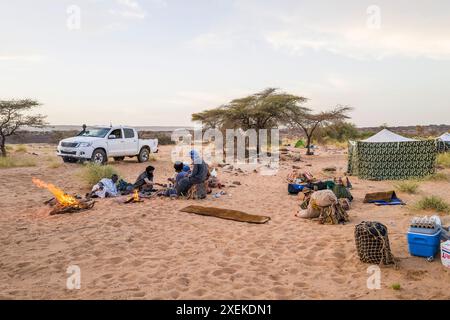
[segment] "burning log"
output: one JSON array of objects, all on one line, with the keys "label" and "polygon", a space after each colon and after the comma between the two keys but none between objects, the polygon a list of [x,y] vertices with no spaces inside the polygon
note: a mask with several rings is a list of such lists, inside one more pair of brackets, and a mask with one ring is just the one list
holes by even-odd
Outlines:
[{"label": "burning log", "polygon": [[74,205],[66,206],[62,205],[59,203],[56,204],[49,214],[52,215],[60,214],[71,213],[92,209],[96,201],[90,200],[81,200],[75,207]]},{"label": "burning log", "polygon": [[69,213],[77,212],[90,209],[95,205],[95,201],[89,200],[85,200],[77,199],[77,197],[66,194],[66,193],[52,184],[48,184],[38,179],[34,178],[32,180],[35,185],[41,188],[44,188],[48,190],[53,194],[54,198],[48,200],[43,203],[48,204],[54,208],[50,211],[50,215]]},{"label": "burning log", "polygon": [[143,200],[141,200],[139,194],[138,190],[134,190],[134,193],[132,197],[124,202],[126,204],[132,203],[136,203],[143,202]]}]

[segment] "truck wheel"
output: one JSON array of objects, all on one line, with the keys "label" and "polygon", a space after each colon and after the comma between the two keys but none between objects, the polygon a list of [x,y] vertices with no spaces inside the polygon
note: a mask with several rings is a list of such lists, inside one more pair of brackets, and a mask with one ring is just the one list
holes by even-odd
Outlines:
[{"label": "truck wheel", "polygon": [[64,163],[75,163],[79,160],[78,159],[69,157],[62,157]]},{"label": "truck wheel", "polygon": [[150,152],[149,149],[145,148],[142,148],[138,156],[138,160],[140,163],[145,162],[149,160],[149,156]]},{"label": "truck wheel", "polygon": [[116,162],[122,161],[126,158],[124,157],[114,157],[114,161],[118,161]]},{"label": "truck wheel", "polygon": [[95,149],[93,153],[91,159],[92,162],[98,164],[105,164],[107,161],[107,156],[105,152],[101,149]]}]

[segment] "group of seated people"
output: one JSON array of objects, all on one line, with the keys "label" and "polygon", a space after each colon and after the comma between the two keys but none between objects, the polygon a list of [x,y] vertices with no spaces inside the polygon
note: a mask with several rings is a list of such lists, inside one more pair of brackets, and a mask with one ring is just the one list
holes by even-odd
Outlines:
[{"label": "group of seated people", "polygon": [[[192,161],[192,171],[190,166],[180,161],[176,161],[174,165],[175,173],[174,177],[168,179],[170,184],[162,194],[166,196],[186,196],[191,188],[196,187],[197,198],[205,198],[207,192],[205,183],[209,177],[209,168],[205,161],[202,159],[197,151],[193,150],[189,153]],[[138,177],[135,183],[131,184],[119,179],[118,175],[114,174],[109,178],[103,178],[93,187],[89,197],[96,198],[102,198],[115,197],[121,195],[128,194],[136,190],[143,194],[149,194],[155,191],[154,186],[154,176],[155,168],[149,165]]]}]

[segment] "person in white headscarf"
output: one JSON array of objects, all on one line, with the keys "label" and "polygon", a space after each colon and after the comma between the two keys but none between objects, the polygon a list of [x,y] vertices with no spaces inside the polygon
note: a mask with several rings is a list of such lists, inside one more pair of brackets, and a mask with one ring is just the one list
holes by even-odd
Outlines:
[{"label": "person in white headscarf", "polygon": [[115,197],[119,195],[118,189],[116,184],[118,180],[118,176],[116,174],[112,174],[111,178],[104,178],[99,181],[92,189],[91,194],[92,197],[106,198],[111,197]]}]

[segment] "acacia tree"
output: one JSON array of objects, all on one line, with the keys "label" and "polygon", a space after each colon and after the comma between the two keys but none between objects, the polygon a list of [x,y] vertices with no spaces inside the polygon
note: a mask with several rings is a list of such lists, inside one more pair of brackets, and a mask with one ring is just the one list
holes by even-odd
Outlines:
[{"label": "acacia tree", "polygon": [[[259,139],[259,130],[277,127],[283,122],[284,116],[288,109],[302,109],[301,104],[307,100],[306,98],[281,92],[274,88],[268,88],[258,93],[245,97],[232,100],[229,104],[223,105],[217,108],[206,110],[202,112],[193,114],[191,119],[194,121],[202,122],[205,128],[230,129],[235,129],[239,128],[245,131],[249,129],[254,129],[257,133],[257,139]],[[259,143],[257,143],[257,152],[259,155]]]},{"label": "acacia tree", "polygon": [[0,146],[1,156],[6,157],[7,153],[5,145],[6,143],[6,137],[16,134],[17,130],[24,126],[40,128],[46,125],[45,116],[39,114],[35,115],[30,115],[26,113],[41,104],[35,100],[27,99],[22,100],[0,100]]},{"label": "acacia tree", "polygon": [[348,113],[352,108],[345,106],[338,105],[333,110],[313,114],[311,109],[303,107],[299,108],[297,107],[289,108],[285,114],[285,122],[289,127],[302,130],[306,136],[307,142],[307,155],[311,155],[311,144],[316,128],[326,126],[349,118]]}]

